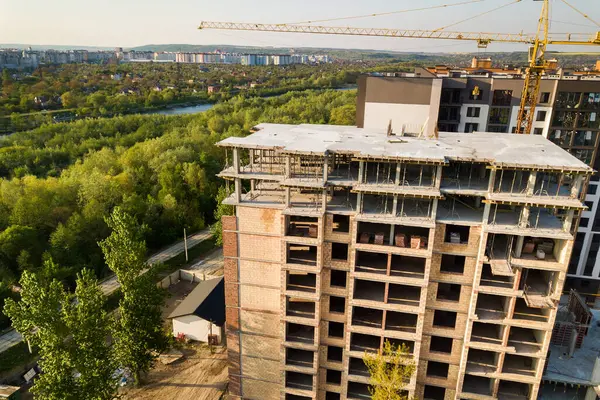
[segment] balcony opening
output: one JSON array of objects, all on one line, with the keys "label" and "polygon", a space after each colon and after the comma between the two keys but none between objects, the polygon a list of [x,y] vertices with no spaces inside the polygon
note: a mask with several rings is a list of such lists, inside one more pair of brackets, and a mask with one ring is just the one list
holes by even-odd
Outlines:
[{"label": "balcony opening", "polygon": [[279,182],[260,180],[256,182],[253,190],[249,187],[242,185],[242,192],[241,199],[242,203],[249,203],[270,205],[277,204],[283,205],[285,201],[285,194],[281,187]]},{"label": "balcony opening", "polygon": [[351,351],[368,352],[377,353],[380,349],[381,342],[381,338],[377,336],[355,333],[351,333],[350,348]]},{"label": "balcony opening", "polygon": [[348,384],[347,395],[348,399],[369,400],[372,398],[370,388],[368,384],[359,383],[350,381]]},{"label": "balcony opening", "polygon": [[332,243],[332,260],[335,261],[348,261],[348,244],[342,243]]},{"label": "balcony opening", "polygon": [[446,254],[442,254],[442,257],[440,267],[440,271],[443,273],[454,274],[458,274],[462,275],[464,273],[464,269],[466,260],[465,256],[454,255]]},{"label": "balcony opening", "polygon": [[467,361],[467,373],[491,374],[495,373],[497,369],[499,356],[496,352],[481,350],[471,348],[469,351]]},{"label": "balcony opening", "polygon": [[315,353],[311,351],[297,349],[291,348],[286,348],[286,364],[291,366],[295,366],[308,368],[312,368],[314,364],[314,357]]},{"label": "balcony opening", "polygon": [[361,300],[366,300],[382,302],[384,301],[385,288],[385,284],[381,282],[377,282],[358,279],[356,278],[354,288],[354,299]]},{"label": "balcony opening", "polygon": [[393,210],[393,195],[387,194],[367,194],[367,193],[362,196],[362,210],[359,210],[364,214],[375,216],[392,216]]},{"label": "balcony opening", "polygon": [[398,163],[394,162],[376,161],[370,162],[366,161],[364,164],[364,175],[362,180],[361,178],[361,183],[380,185],[395,185],[396,172]]},{"label": "balcony opening", "polygon": [[[471,196],[446,193],[446,201],[439,201],[437,211],[437,219],[441,222],[449,224],[459,223],[464,224],[479,224],[483,218],[484,204],[482,204],[483,197],[477,196]],[[487,181],[480,184],[485,186],[485,192],[487,192]],[[455,236],[453,241],[458,242],[458,237]],[[468,239],[468,236],[464,238],[465,243]]]},{"label": "balcony opening", "polygon": [[478,296],[476,306],[476,313],[480,320],[501,321],[506,317],[506,306],[508,299],[505,297],[480,293]]},{"label": "balcony opening", "polygon": [[311,400],[311,398],[309,397],[297,395],[286,393],[285,398],[287,400]]},{"label": "balcony opening", "polygon": [[343,338],[344,336],[344,323],[335,322],[329,321],[328,324],[328,333],[329,337],[338,338]]},{"label": "balcony opening", "polygon": [[[327,196],[327,212],[353,212],[357,211],[357,194],[351,192],[351,187],[343,187],[337,186],[328,188],[326,192]],[[349,233],[349,222],[347,230],[344,228],[343,219],[339,226],[341,230],[336,230],[335,221],[333,228],[333,233]],[[346,216],[339,216],[342,217],[350,218]],[[334,214],[334,220],[336,215],[338,214]]]},{"label": "balcony opening", "polygon": [[421,199],[405,197],[399,197],[397,202],[396,217],[405,218],[411,218],[432,219],[433,201],[429,199]]},{"label": "balcony opening", "polygon": [[418,315],[414,314],[405,313],[392,311],[387,311],[386,317],[385,330],[396,331],[411,333],[416,333],[417,327]]},{"label": "balcony opening", "polygon": [[304,211],[309,212],[320,211],[322,208],[323,193],[322,189],[291,188],[290,193],[290,197],[289,199],[291,208],[297,209],[293,211]]},{"label": "balcony opening", "polygon": [[333,217],[333,224],[332,231],[336,233],[349,233],[350,229],[350,218],[348,215],[344,215],[334,214]]},{"label": "balcony opening", "polygon": [[487,264],[483,264],[482,273],[480,281],[480,286],[485,286],[497,288],[512,289],[513,285],[514,277],[512,276],[498,275],[494,275],[491,265],[486,263]]},{"label": "balcony opening", "polygon": [[435,184],[436,166],[432,165],[406,164],[401,164],[400,179],[400,186],[432,186]]},{"label": "balcony opening", "polygon": [[394,348],[398,348],[399,349],[403,347],[405,347],[408,352],[409,356],[414,354],[415,342],[413,341],[401,339],[391,338],[387,338],[387,336],[384,340],[384,341],[388,341]]},{"label": "balcony opening", "polygon": [[345,288],[347,285],[347,273],[346,271],[336,270],[330,270],[330,286],[335,287],[341,288]]},{"label": "balcony opening", "polygon": [[515,320],[535,322],[538,323],[547,323],[550,313],[549,309],[536,308],[530,307],[526,304],[525,300],[521,298],[517,298],[513,317]]},{"label": "balcony opening", "polygon": [[568,215],[568,210],[558,208],[534,207],[530,207],[530,213],[528,223],[528,227],[536,229],[560,231],[565,232],[565,220],[570,217]]},{"label": "balcony opening", "polygon": [[313,391],[313,376],[307,374],[289,371],[286,371],[286,380],[285,384],[286,388],[297,389],[302,390]]},{"label": "balcony opening", "polygon": [[327,391],[325,396],[325,400],[340,400],[341,398],[341,394],[339,393],[331,392]]},{"label": "balcony opening", "polygon": [[286,316],[295,317],[314,319],[315,317],[315,302],[306,300],[300,298],[288,297],[287,302],[286,312]]},{"label": "balcony opening", "polygon": [[286,290],[306,292],[309,293],[316,293],[316,274],[312,273],[299,272],[295,271],[287,271],[287,283]]},{"label": "balcony opening", "polygon": [[467,162],[457,162],[451,161],[448,165],[443,167],[442,176],[441,188],[448,190],[474,190],[487,191],[489,179],[489,171],[486,167],[486,164],[482,164]]},{"label": "balcony opening", "polygon": [[519,285],[519,290],[523,290],[525,294],[543,297],[551,296],[552,294],[556,276],[556,272],[539,270],[535,269],[523,268]]},{"label": "balcony opening", "polygon": [[357,243],[364,244],[389,245],[392,243],[392,245],[398,247],[418,249],[426,249],[428,245],[428,240],[430,228],[415,227],[400,225],[394,225],[394,237],[391,243],[390,241],[391,225],[387,224],[380,224],[363,222],[359,222],[357,232]]},{"label": "balcony opening", "polygon": [[436,300],[440,301],[444,301],[459,302],[460,298],[461,289],[461,285],[455,284],[442,283],[438,283],[437,293]]},{"label": "balcony opening", "polygon": [[496,171],[496,175],[494,181],[493,193],[512,194],[517,194],[526,192],[530,175],[530,171],[512,170],[502,170]]},{"label": "balcony opening", "polygon": [[329,312],[334,313],[341,313],[341,314],[345,313],[346,298],[342,297],[334,296],[330,296],[329,303]]},{"label": "balcony opening", "polygon": [[504,204],[492,204],[490,210],[490,214],[488,220],[488,224],[505,228],[506,229],[513,229],[518,227],[522,212],[524,207],[522,206],[515,206]]},{"label": "balcony opening", "polygon": [[520,375],[534,377],[536,372],[538,360],[533,358],[519,355],[507,354],[505,358],[502,370],[503,373],[507,373]]},{"label": "balcony opening", "polygon": [[442,387],[427,385],[425,385],[424,390],[424,400],[444,400],[445,398],[446,393],[446,389]]},{"label": "balcony opening", "polygon": [[424,278],[425,270],[426,259],[422,258],[412,257],[408,256],[404,256],[393,254],[391,260],[391,264],[390,275],[395,276],[409,278],[422,279]]},{"label": "balcony opening", "polygon": [[340,154],[334,154],[329,156],[329,160],[328,164],[329,170],[328,177],[328,181],[340,182],[349,184],[358,182],[359,161],[352,161],[352,157],[350,155]]},{"label": "balcony opening", "polygon": [[452,225],[446,225],[445,238],[445,243],[458,244],[464,244],[468,243],[470,231],[470,226]]},{"label": "balcony opening", "polygon": [[540,352],[545,338],[546,332],[538,330],[518,327],[510,327],[508,345],[515,348],[518,354],[521,353],[534,354]]},{"label": "balcony opening", "polygon": [[523,383],[503,380],[500,380],[498,391],[498,396],[501,398],[505,397],[511,399],[519,399],[528,400],[532,389],[531,385]]},{"label": "balcony opening", "polygon": [[352,326],[363,326],[371,328],[380,329],[382,328],[383,318],[383,311],[375,309],[360,307],[353,307],[352,322]]},{"label": "balcony opening", "polygon": [[296,216],[287,216],[288,221],[287,228],[287,235],[292,236],[312,238],[318,238],[318,218],[314,217]]},{"label": "balcony opening", "polygon": [[317,266],[317,246],[302,245],[287,243],[287,254],[286,263],[291,264],[297,264],[311,266]]},{"label": "balcony opening", "polygon": [[503,336],[505,327],[501,325],[492,324],[477,322],[473,322],[471,337],[471,341],[496,345],[502,345]]},{"label": "balcony opening", "polygon": [[339,385],[341,384],[342,376],[342,372],[337,370],[326,369],[326,380],[327,384]]},{"label": "balcony opening", "polygon": [[307,181],[315,180],[318,181],[323,179],[324,175],[324,160],[322,156],[295,155],[293,156],[289,156],[290,160],[290,175],[292,179]]},{"label": "balcony opening", "polygon": [[349,374],[354,375],[369,377],[370,375],[367,367],[362,359],[352,357],[351,359],[350,357],[349,368]]},{"label": "balcony opening", "polygon": [[463,388],[462,391],[468,393],[472,393],[480,395],[488,396],[492,396],[493,391],[493,387],[494,381],[489,378],[477,376],[466,374],[464,378]]},{"label": "balcony opening", "polygon": [[418,307],[421,299],[421,288],[419,287],[410,286],[395,284],[390,284],[388,294],[388,304],[397,304]]},{"label": "balcony opening", "polygon": [[303,343],[308,344],[314,344],[315,328],[311,326],[303,325],[292,323],[286,323],[286,341],[293,342]]},{"label": "balcony opening", "polygon": [[428,361],[427,366],[426,374],[428,377],[432,377],[447,378],[449,370],[449,364],[440,362]]},{"label": "balcony opening", "polygon": [[356,256],[356,265],[355,269],[357,272],[361,272],[378,274],[387,275],[388,254],[376,253],[360,251],[357,251]]},{"label": "balcony opening", "polygon": [[572,175],[564,174],[560,172],[550,172],[538,171],[536,175],[535,184],[533,195],[536,196],[565,197],[571,197],[571,188],[574,183]]},{"label": "balcony opening", "polygon": [[455,312],[439,310],[435,310],[434,313],[433,326],[440,328],[450,328],[454,329],[456,325],[457,313]]},{"label": "balcony opening", "polygon": [[432,352],[436,352],[440,353],[451,354],[452,350],[453,343],[453,339],[451,338],[436,336],[431,336],[430,342],[430,346],[429,351]]},{"label": "balcony opening", "polygon": [[520,250],[514,246],[515,257],[530,260],[552,262],[558,262],[556,256],[560,254],[560,250],[564,248],[565,241],[561,240],[546,239],[527,237],[525,237],[523,246]]},{"label": "balcony opening", "polygon": [[343,356],[343,348],[335,346],[327,346],[327,360],[333,362],[342,362]]}]

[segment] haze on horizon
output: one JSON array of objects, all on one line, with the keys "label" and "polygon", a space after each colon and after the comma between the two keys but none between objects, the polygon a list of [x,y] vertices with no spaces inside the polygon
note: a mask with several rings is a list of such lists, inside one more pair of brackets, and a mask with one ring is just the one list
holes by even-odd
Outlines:
[{"label": "haze on horizon", "polygon": [[[362,0],[331,0],[327,1],[305,0],[300,3],[281,0],[257,0],[253,1],[233,0],[210,1],[176,0],[110,0],[87,2],[75,0],[0,0],[0,43],[116,47],[132,47],[150,44],[197,44],[201,45],[222,44],[245,46],[356,48],[398,51],[449,52],[478,52],[475,43],[437,40],[350,37],[343,36],[203,30],[196,29],[201,21],[223,21],[285,23],[430,7],[461,2],[466,0],[435,0],[407,1],[373,0],[367,3]],[[475,0],[470,4],[377,17],[326,22],[321,25],[417,29],[436,29],[515,1],[511,0]],[[541,5],[539,1],[523,0],[489,14],[446,28],[453,31],[505,32],[510,33],[535,31]],[[552,0],[551,32],[587,33],[592,34],[600,28],[584,18],[559,0]],[[569,0],[596,21],[600,21],[600,7],[594,7],[595,0]],[[492,44],[487,51],[526,51],[525,45]],[[550,50],[577,52],[600,52],[596,47],[562,46]]]}]

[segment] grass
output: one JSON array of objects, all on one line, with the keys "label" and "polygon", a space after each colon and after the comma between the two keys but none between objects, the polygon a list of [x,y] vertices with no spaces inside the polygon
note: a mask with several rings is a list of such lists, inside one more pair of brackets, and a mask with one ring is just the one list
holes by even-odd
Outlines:
[{"label": "grass", "polygon": [[189,261],[185,261],[185,253],[183,252],[167,261],[160,266],[158,270],[159,275],[167,275],[177,270],[190,265],[198,258],[204,256],[216,248],[216,242],[214,237],[203,241],[188,250],[188,257]]},{"label": "grass", "polygon": [[4,352],[0,353],[0,377],[4,374],[9,372],[18,367],[22,367],[27,364],[35,360],[38,356],[37,350],[33,348],[33,354],[30,354],[29,351],[28,346],[26,342],[22,342],[18,344],[13,346]]}]

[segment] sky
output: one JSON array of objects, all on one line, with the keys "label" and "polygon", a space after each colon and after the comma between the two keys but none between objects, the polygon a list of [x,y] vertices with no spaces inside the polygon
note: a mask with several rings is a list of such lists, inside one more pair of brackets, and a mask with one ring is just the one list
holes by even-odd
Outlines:
[{"label": "sky", "polygon": [[[439,40],[384,38],[368,38],[343,36],[206,30],[197,30],[200,21],[221,21],[275,23],[290,23],[429,7],[465,2],[469,0],[210,0],[0,0],[0,43],[117,47],[131,47],[150,44],[225,44],[247,46],[356,48],[416,52],[481,52],[474,43]],[[476,0],[463,5],[375,17],[325,22],[321,25],[416,29],[438,29],[503,5],[507,6],[486,15],[446,28],[451,31],[502,32],[510,33],[535,31],[542,2],[533,0]],[[600,28],[571,9],[560,0],[552,0],[551,33],[592,33]],[[567,0],[573,5],[589,15],[594,20],[600,22],[600,0]],[[493,44],[486,51],[525,51],[525,45]],[[588,47],[565,46],[554,50],[600,52],[600,46]]]}]

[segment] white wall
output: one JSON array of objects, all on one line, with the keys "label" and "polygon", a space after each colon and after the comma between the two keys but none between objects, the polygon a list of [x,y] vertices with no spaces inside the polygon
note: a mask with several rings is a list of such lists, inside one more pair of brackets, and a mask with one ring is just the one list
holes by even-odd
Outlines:
[{"label": "white wall", "polygon": [[419,133],[426,122],[430,114],[430,105],[425,105],[386,103],[370,103],[365,103],[364,120],[364,128],[387,129],[390,120],[392,120],[392,128],[395,133],[399,133],[404,125],[413,130],[418,129]]},{"label": "white wall", "polygon": [[[488,115],[489,113],[489,105],[485,104],[468,104],[466,103],[461,106],[460,113],[460,124],[459,122],[458,132],[464,132],[465,127],[466,123],[477,123],[478,127],[477,131],[482,132],[486,131]],[[469,107],[478,108],[480,109],[480,117],[467,117],[467,111]]]},{"label": "white wall", "polygon": [[[208,336],[210,332],[210,322],[200,318],[195,315],[188,315],[179,317],[173,318],[172,322],[173,326],[173,334],[176,338],[181,333],[185,334],[186,338],[197,341],[204,342],[208,342]],[[212,333],[218,336],[219,343],[221,343],[222,335],[221,328],[213,324],[212,325]]]},{"label": "white wall", "polygon": [[[530,134],[533,134],[535,128],[542,128],[543,130],[542,136],[548,138],[549,128],[551,123],[552,111],[552,107],[536,106],[534,113],[535,113],[531,131]],[[509,129],[508,133],[511,133],[513,128],[517,126],[516,125],[520,106],[513,106],[511,111],[511,115]],[[537,121],[537,115],[539,111],[546,111],[546,117],[544,121]]]}]

